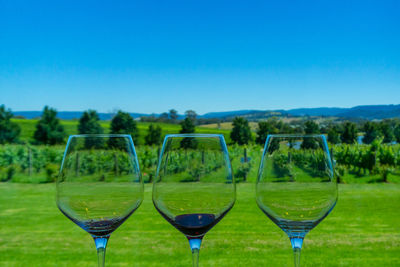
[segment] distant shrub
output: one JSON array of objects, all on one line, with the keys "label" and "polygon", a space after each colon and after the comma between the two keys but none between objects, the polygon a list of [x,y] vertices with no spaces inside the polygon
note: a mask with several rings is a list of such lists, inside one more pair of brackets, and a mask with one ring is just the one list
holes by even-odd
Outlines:
[{"label": "distant shrub", "polygon": [[[130,134],[135,145],[138,145],[139,141],[139,132],[137,127],[137,123],[133,119],[129,113],[118,111],[118,112],[113,118],[110,125],[110,133],[113,134]],[[125,140],[109,138],[109,146],[119,148],[124,148],[125,146]]]},{"label": "distant shrub", "polygon": [[388,178],[389,174],[390,174],[394,172],[394,168],[390,166],[386,165],[383,165],[379,167],[378,170],[381,176],[383,182],[387,183],[388,182]]},{"label": "distant shrub", "polygon": [[49,163],[45,166],[46,180],[44,182],[48,183],[55,182],[57,177],[58,173],[59,166],[55,164]]},{"label": "distant shrub", "polygon": [[4,105],[0,105],[0,144],[11,143],[16,142],[21,131],[20,126],[17,124],[11,121],[11,119],[13,115],[10,109],[7,110]]},{"label": "distant shrub", "polygon": [[236,182],[246,182],[247,180],[247,178],[251,168],[251,163],[249,162],[245,162],[247,163],[242,163],[236,171],[234,175],[235,179]]},{"label": "distant shrub", "polygon": [[41,118],[36,125],[36,129],[34,133],[34,138],[38,144],[48,144],[53,145],[57,144],[64,143],[64,139],[66,135],[64,128],[61,124],[59,119],[57,117],[57,111],[45,105]]},{"label": "distant shrub", "polygon": [[18,168],[19,167],[15,164],[12,164],[3,169],[3,176],[0,176],[0,181],[5,182],[12,180],[12,179],[17,172]]}]

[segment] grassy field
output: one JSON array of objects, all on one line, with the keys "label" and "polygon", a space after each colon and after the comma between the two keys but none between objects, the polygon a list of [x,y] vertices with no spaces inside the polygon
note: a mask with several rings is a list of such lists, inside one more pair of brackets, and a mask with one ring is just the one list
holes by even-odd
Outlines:
[{"label": "grassy field", "polygon": [[[139,144],[144,144],[144,137],[146,136],[148,128],[150,124],[155,124],[159,125],[162,129],[162,135],[178,133],[182,127],[178,124],[158,123],[138,122],[138,127],[140,138]],[[20,140],[25,141],[33,141],[33,137],[36,127],[37,121],[39,120],[33,119],[30,120],[26,119],[12,119],[12,121],[16,122],[21,128]],[[226,142],[230,142],[230,130],[225,129],[221,129],[201,127],[196,127],[196,133],[204,133],[219,134],[223,134],[226,140]],[[61,124],[63,125],[67,135],[77,134],[78,132],[77,128],[78,124],[78,120],[61,120]],[[105,133],[109,132],[110,125],[110,121],[99,121]]]},{"label": "grassy field", "polygon": [[[233,127],[232,122],[223,122],[219,124],[217,124],[217,123],[201,125],[201,127],[207,128],[210,129],[218,129],[218,128],[222,130],[232,130]],[[256,122],[249,122],[249,127],[250,125],[251,130],[256,131],[258,128],[258,123]]]},{"label": "grassy field", "polygon": [[[300,124],[310,118],[318,124],[325,123],[337,120],[339,118],[333,117],[328,117],[330,118],[322,117],[309,117],[311,118],[303,117],[278,117],[277,119],[285,123],[295,123]],[[202,127],[213,129],[230,130],[233,128],[232,122],[223,122],[218,124],[218,123],[199,125]],[[249,125],[252,131],[256,131],[258,128],[258,122],[249,121]]]},{"label": "grassy field", "polygon": [[[332,213],[319,225],[306,236],[302,254],[302,266],[400,266],[400,184],[353,184],[339,186],[339,201]],[[0,266],[96,266],[97,259],[93,242],[90,236],[71,222],[58,211],[55,205],[55,184],[36,185],[30,184],[0,183]],[[254,198],[254,184],[238,184],[237,201],[231,212],[215,227],[205,237],[200,255],[200,266],[292,266],[292,254],[288,238],[256,206]],[[156,212],[151,202],[151,185],[146,185],[145,200],[137,212],[111,235],[107,253],[107,266],[191,266],[191,257],[188,243],[184,236],[171,226]]]}]

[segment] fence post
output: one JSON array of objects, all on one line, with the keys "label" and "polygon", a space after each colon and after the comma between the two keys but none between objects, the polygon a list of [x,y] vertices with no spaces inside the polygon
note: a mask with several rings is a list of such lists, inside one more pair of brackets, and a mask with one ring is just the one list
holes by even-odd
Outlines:
[{"label": "fence post", "polygon": [[28,175],[31,176],[32,172],[32,154],[31,147],[28,147]]},{"label": "fence post", "polygon": [[118,176],[119,172],[118,158],[116,153],[114,153],[114,164],[115,170],[114,168],[115,172],[115,176]]},{"label": "fence post", "polygon": [[80,155],[78,152],[76,155],[76,165],[75,163],[76,167],[75,165],[76,169],[76,177],[80,176],[79,175],[80,169]]},{"label": "fence post", "polygon": [[[247,163],[248,162],[247,153],[247,149],[245,146],[244,151],[244,163]],[[247,173],[248,172],[244,171],[244,175],[243,179],[244,177],[244,182],[248,181],[247,180]]]}]

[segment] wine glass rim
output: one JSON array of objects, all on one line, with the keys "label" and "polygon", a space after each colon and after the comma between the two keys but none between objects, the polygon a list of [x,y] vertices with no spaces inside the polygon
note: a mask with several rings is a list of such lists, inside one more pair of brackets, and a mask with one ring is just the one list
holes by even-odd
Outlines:
[{"label": "wine glass rim", "polygon": [[164,137],[167,138],[173,137],[171,138],[178,137],[216,137],[214,138],[219,137],[217,138],[225,137],[221,134],[206,134],[200,133],[202,134],[196,133],[192,133],[188,134],[168,134]]},{"label": "wine glass rim", "polygon": [[275,137],[282,138],[304,138],[304,137],[308,138],[325,137],[325,135],[321,134],[271,134],[267,136],[270,137],[272,137],[277,138]]},{"label": "wine glass rim", "polygon": [[74,135],[70,135],[69,138],[77,138],[94,137],[101,137],[103,138],[108,137],[106,138],[113,137],[118,137],[123,138],[121,137],[127,138],[131,138],[131,135],[127,134],[76,134]]}]

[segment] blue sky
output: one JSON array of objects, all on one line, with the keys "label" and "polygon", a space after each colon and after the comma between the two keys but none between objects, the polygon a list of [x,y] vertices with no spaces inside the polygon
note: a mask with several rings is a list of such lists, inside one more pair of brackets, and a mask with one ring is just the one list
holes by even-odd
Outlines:
[{"label": "blue sky", "polygon": [[304,107],[347,107],[366,104],[400,104],[400,1],[231,1],[184,0],[180,1],[6,1],[0,0],[0,103],[15,110],[41,110],[45,104],[64,111],[94,109],[104,112],[120,109],[131,112],[158,113],[174,107],[181,113],[191,108],[201,114],[208,112],[247,109],[284,109]]}]

